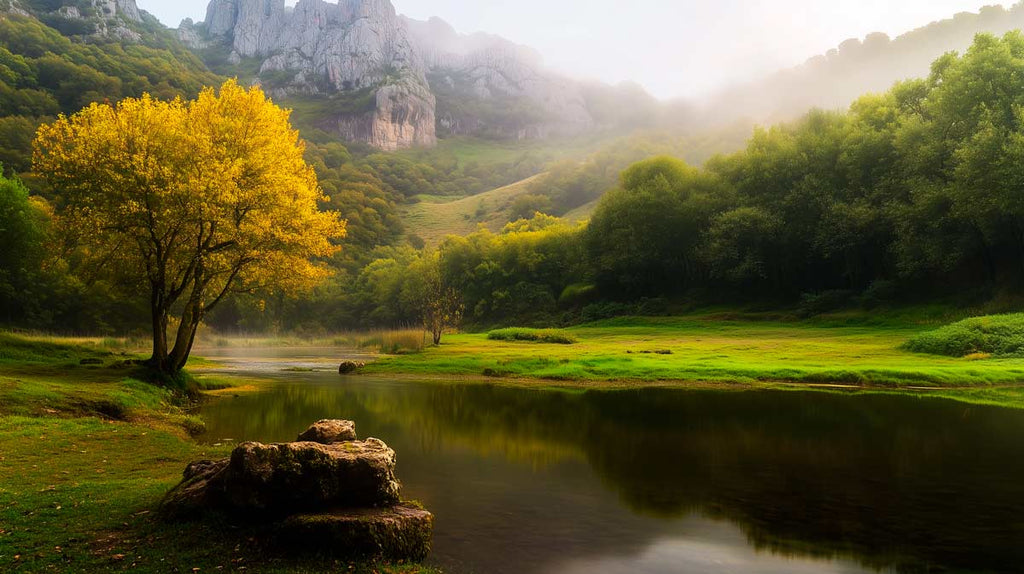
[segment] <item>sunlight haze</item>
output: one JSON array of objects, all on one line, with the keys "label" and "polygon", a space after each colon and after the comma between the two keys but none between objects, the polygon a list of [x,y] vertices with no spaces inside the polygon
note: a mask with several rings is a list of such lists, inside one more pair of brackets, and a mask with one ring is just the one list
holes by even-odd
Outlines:
[{"label": "sunlight haze", "polygon": [[350,574],[860,574],[938,572],[1010,574],[1024,569],[1024,0],[1003,6],[968,0],[0,0],[0,572],[346,572]]},{"label": "sunlight haze", "polygon": [[[574,76],[611,82],[635,81],[660,98],[701,96],[728,85],[757,78],[778,69],[794,66],[851,38],[879,31],[894,37],[932,21],[949,18],[958,12],[979,10],[982,0],[911,0],[895,3],[885,0],[865,0],[858,2],[822,2],[814,0],[789,0],[767,3],[750,0],[725,0],[713,3],[689,1],[640,0],[627,4],[610,0],[565,0],[558,2],[527,0],[512,3],[453,0],[393,0],[398,12],[422,20],[436,15],[452,24],[460,33],[489,32],[537,49],[552,68]],[[138,0],[138,6],[175,28],[184,17],[204,20],[207,0],[185,0],[177,2]]]}]

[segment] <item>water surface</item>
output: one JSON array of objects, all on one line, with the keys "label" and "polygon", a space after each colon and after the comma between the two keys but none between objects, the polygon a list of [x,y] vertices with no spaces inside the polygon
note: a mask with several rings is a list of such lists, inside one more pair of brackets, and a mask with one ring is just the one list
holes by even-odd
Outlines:
[{"label": "water surface", "polygon": [[[316,419],[343,418],[355,420],[360,437],[380,437],[396,450],[404,497],[421,501],[437,516],[432,561],[452,573],[631,573],[680,572],[808,573],[901,572],[1019,572],[1024,570],[1024,412],[918,397],[792,392],[731,392],[652,389],[608,392],[564,392],[477,385],[398,381],[339,376],[328,370],[340,354],[306,351],[285,351],[267,362],[256,353],[220,352],[225,363],[276,381],[266,392],[218,400],[202,408],[209,441],[288,441]],[[297,366],[317,372],[285,372]]]}]

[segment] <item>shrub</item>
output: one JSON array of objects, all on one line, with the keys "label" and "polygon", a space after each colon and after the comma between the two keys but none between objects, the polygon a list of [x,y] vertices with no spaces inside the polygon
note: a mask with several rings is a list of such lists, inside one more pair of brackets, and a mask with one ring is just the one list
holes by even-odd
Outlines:
[{"label": "shrub", "polygon": [[580,313],[580,319],[585,323],[625,316],[662,316],[668,314],[668,302],[662,298],[642,298],[634,303],[626,303],[611,301],[596,302],[585,306]]},{"label": "shrub", "polygon": [[876,280],[868,287],[860,297],[860,301],[862,306],[867,309],[872,309],[895,302],[899,293],[899,286],[895,282],[887,280]]},{"label": "shrub", "polygon": [[507,328],[490,331],[487,338],[491,340],[512,341],[524,341],[555,344],[573,344],[577,342],[576,338],[565,331],[554,329]]},{"label": "shrub", "polygon": [[564,288],[558,300],[558,305],[564,308],[577,306],[592,301],[597,295],[597,289],[595,285],[582,283],[575,283]]},{"label": "shrub", "polygon": [[581,311],[580,317],[583,322],[592,322],[622,316],[635,314],[635,306],[624,303],[616,302],[600,302],[587,305]]},{"label": "shrub", "polygon": [[1024,313],[985,316],[966,319],[916,336],[903,345],[904,349],[914,352],[955,357],[987,355],[1000,357],[1017,356],[1024,356]]},{"label": "shrub", "polygon": [[361,347],[376,347],[381,353],[394,355],[423,351],[425,344],[425,332],[421,329],[404,329],[400,330],[376,331],[363,338],[359,342]]},{"label": "shrub", "polygon": [[849,305],[854,295],[853,291],[843,290],[828,290],[816,293],[806,293],[802,295],[796,312],[803,317],[811,317],[842,308]]}]

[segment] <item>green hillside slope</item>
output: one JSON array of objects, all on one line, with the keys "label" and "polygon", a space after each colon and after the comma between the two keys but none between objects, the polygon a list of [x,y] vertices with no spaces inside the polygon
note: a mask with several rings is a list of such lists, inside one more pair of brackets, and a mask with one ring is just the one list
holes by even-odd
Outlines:
[{"label": "green hillside slope", "polygon": [[31,167],[30,145],[36,129],[42,123],[61,113],[70,114],[93,102],[113,101],[147,92],[161,98],[192,97],[206,85],[219,85],[222,79],[208,70],[198,58],[179,43],[174,35],[146,13],[142,22],[123,22],[119,23],[138,36],[138,41],[125,41],[96,35],[96,18],[60,19],[47,12],[24,11],[35,4],[25,4],[16,11],[6,11],[0,2],[0,162],[10,170],[25,172]]},{"label": "green hillside slope", "polygon": [[540,174],[507,186],[476,195],[452,201],[430,196],[416,196],[418,202],[401,206],[399,210],[408,232],[420,236],[429,246],[437,245],[446,235],[463,235],[474,232],[481,224],[493,231],[498,231],[510,220],[513,204],[516,198],[530,193],[531,184],[544,174]]}]

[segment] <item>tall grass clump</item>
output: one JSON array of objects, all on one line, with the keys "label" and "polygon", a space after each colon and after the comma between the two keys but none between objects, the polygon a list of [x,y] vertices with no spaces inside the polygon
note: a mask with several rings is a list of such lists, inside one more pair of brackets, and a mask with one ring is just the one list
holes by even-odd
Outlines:
[{"label": "tall grass clump", "polygon": [[903,348],[914,352],[956,357],[984,354],[1003,357],[1015,356],[1024,358],[1024,312],[1015,314],[994,315],[970,318],[916,336],[904,344]]},{"label": "tall grass clump", "polygon": [[381,353],[393,355],[420,352],[425,348],[425,332],[421,329],[401,329],[395,330],[374,331],[360,339],[359,343],[362,348],[377,348]]},{"label": "tall grass clump", "polygon": [[488,339],[492,340],[511,341],[523,341],[556,344],[573,344],[579,341],[574,336],[562,330],[554,329],[507,328],[503,329],[493,330],[488,333]]}]

